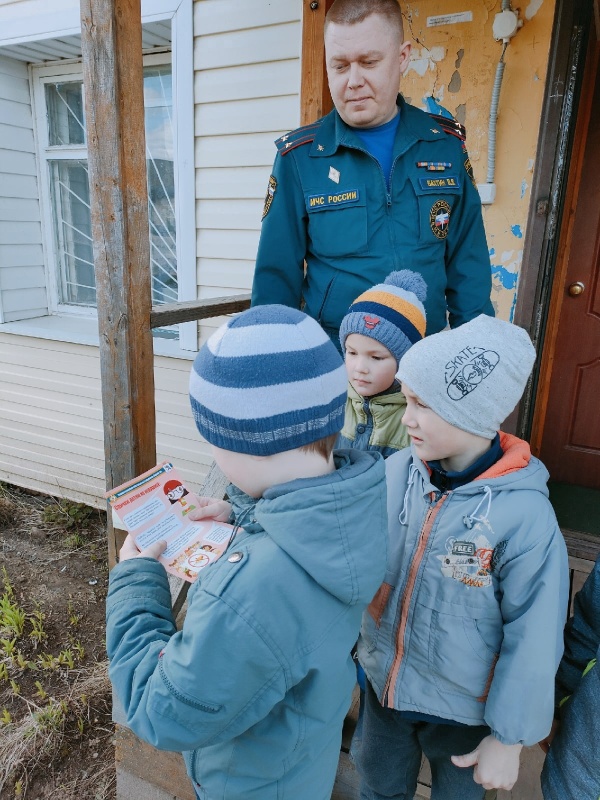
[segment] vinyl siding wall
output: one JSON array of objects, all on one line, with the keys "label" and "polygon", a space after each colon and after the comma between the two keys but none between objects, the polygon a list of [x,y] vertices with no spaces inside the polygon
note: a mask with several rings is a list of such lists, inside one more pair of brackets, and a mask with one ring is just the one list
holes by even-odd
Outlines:
[{"label": "vinyl siding wall", "polygon": [[32,115],[27,67],[24,63],[0,56],[0,323],[46,314],[47,310],[37,177]]},{"label": "vinyl siding wall", "polygon": [[[194,57],[196,220],[196,266],[199,297],[210,297],[248,291],[251,283],[265,191],[275,153],[273,139],[299,124],[299,104],[301,27],[301,0],[254,0],[198,0],[194,4]],[[101,393],[98,347],[0,332],[0,480],[103,507],[104,475]],[[198,487],[211,462],[209,449],[196,432],[188,402],[189,359],[155,357],[158,459],[171,458],[192,486]],[[21,141],[28,142],[27,158],[34,163],[26,67],[12,61],[20,71],[24,99],[17,119],[28,120],[29,130]],[[38,205],[29,207],[28,223],[32,225],[29,252],[38,254],[36,265],[43,280]],[[33,202],[38,195],[34,167],[28,174]],[[211,332],[220,320],[211,320],[201,327],[203,338]],[[0,104],[3,73],[0,58]],[[0,254],[0,281],[4,261]]]}]

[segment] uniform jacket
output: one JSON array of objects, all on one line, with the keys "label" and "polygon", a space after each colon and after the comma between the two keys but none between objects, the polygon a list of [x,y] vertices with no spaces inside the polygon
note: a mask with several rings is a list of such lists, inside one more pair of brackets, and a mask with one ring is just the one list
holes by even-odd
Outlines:
[{"label": "uniform jacket", "polygon": [[383,707],[419,712],[472,725],[487,724],[496,738],[506,744],[534,744],[549,733],[553,716],[554,677],[563,651],[562,636],[568,596],[568,572],[566,548],[547,495],[547,470],[530,452],[528,444],[501,432],[502,458],[475,481],[443,494],[430,483],[428,467],[407,449],[386,459],[389,530],[389,565],[385,580],[364,617],[358,651],[364,669]]},{"label": "uniform jacket", "polygon": [[107,640],[111,679],[133,732],[157,748],[183,752],[187,768],[201,798],[212,800],[329,800],[339,757],[342,726],[357,673],[349,653],[358,635],[362,613],[383,579],[386,559],[386,511],[384,463],[378,454],[343,451],[336,456],[336,472],[319,478],[300,480],[273,487],[257,502],[233,490],[236,510],[248,520],[247,530],[240,530],[223,557],[205,570],[189,590],[187,615],[181,632],[175,632],[166,572],[154,559],[131,559],[112,569],[107,603]]},{"label": "uniform jacket", "polygon": [[343,448],[355,448],[359,450],[378,451],[386,458],[399,450],[409,446],[410,438],[401,420],[406,407],[406,400],[399,387],[394,391],[368,398],[360,396],[349,382],[345,413],[344,425],[337,444]]},{"label": "uniform jacket", "polygon": [[560,727],[550,746],[542,774],[542,787],[545,800],[599,800],[600,795],[600,571],[600,556],[584,585],[574,598],[574,613],[565,630],[565,650],[556,679],[557,699],[560,703]]},{"label": "uniform jacket", "polygon": [[[389,192],[381,167],[335,110],[314,124],[281,137],[267,194],[252,294],[252,305],[278,303],[299,308],[303,297],[305,312],[316,319],[333,336],[354,298],[383,279],[393,270],[410,268],[421,273],[427,284],[427,335],[445,328],[447,307],[451,326],[457,326],[483,313],[492,314],[490,261],[484,232],[479,195],[471,180],[469,159],[460,138],[448,133],[428,114],[406,103],[399,95],[400,119],[396,134]],[[417,162],[447,163],[443,171],[429,171]],[[304,278],[304,259],[308,267]]]}]

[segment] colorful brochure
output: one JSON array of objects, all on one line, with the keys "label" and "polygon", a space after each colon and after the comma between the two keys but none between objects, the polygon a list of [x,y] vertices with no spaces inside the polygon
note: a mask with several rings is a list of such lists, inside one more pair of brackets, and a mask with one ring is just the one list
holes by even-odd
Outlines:
[{"label": "colorful brochure", "polygon": [[234,529],[232,525],[210,519],[193,521],[186,516],[199,505],[197,496],[185,486],[171,463],[165,462],[129,481],[105,493],[113,512],[126,530],[133,536],[136,545],[140,551],[160,540],[167,541],[167,548],[158,560],[164,565],[167,572],[191,582],[195,580],[201,570],[219,558],[226,549],[233,535]]}]

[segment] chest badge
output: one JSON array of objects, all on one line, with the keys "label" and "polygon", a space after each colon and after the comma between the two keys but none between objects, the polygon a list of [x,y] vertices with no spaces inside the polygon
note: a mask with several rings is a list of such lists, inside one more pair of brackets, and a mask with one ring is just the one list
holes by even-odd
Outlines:
[{"label": "chest badge", "polygon": [[337,169],[332,166],[330,166],[328,175],[329,179],[333,181],[334,183],[339,184],[340,178],[340,173]]},{"label": "chest badge", "polygon": [[433,205],[430,212],[430,226],[433,233],[438,239],[445,239],[448,234],[449,224],[451,209],[450,205],[444,200],[438,200]]}]

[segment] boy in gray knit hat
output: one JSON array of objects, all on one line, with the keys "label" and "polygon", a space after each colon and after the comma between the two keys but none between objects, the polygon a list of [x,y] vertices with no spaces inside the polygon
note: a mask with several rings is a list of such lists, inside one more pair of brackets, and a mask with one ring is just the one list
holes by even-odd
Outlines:
[{"label": "boy in gray knit hat", "polygon": [[547,494],[548,471],[531,453],[527,443],[498,429],[520,399],[536,356],[526,331],[498,319],[482,315],[458,328],[436,334],[417,342],[400,361],[398,375],[408,404],[403,419],[413,443],[387,460],[389,551],[387,576],[364,616],[357,651],[367,677],[362,736],[352,748],[362,782],[362,799],[413,798],[423,752],[432,768],[432,798],[482,800],[487,789],[511,789],[518,776],[520,749],[546,737],[553,719],[554,677],[562,651],[562,635],[568,596],[567,551]]},{"label": "boy in gray knit hat", "polygon": [[390,273],[383,283],[375,285],[356,299],[343,319],[340,328],[340,340],[349,381],[343,428],[336,447],[380,452],[385,458],[410,444],[405,426],[401,422],[406,405],[396,374],[399,361],[412,345],[424,337],[426,325],[424,304],[428,288],[421,275],[408,269]]},{"label": "boy in gray knit hat", "polygon": [[350,651],[358,635],[362,614],[384,577],[386,560],[385,471],[380,455],[353,451],[334,455],[331,451],[342,424],[346,390],[345,368],[335,347],[316,321],[298,310],[277,305],[257,306],[231,319],[211,336],[195,359],[190,378],[190,400],[197,429],[212,447],[214,459],[231,482],[228,502],[203,497],[188,519],[210,518],[235,523],[233,537],[221,558],[203,570],[189,591],[187,615],[181,633],[175,628],[166,573],[156,558],[161,548],[137,552],[128,540],[121,551],[121,561],[111,573],[107,607],[107,641],[111,679],[134,733],[158,748],[182,752],[198,797],[234,800],[299,799],[330,800],[339,758],[343,720],[351,699],[355,673]]}]

